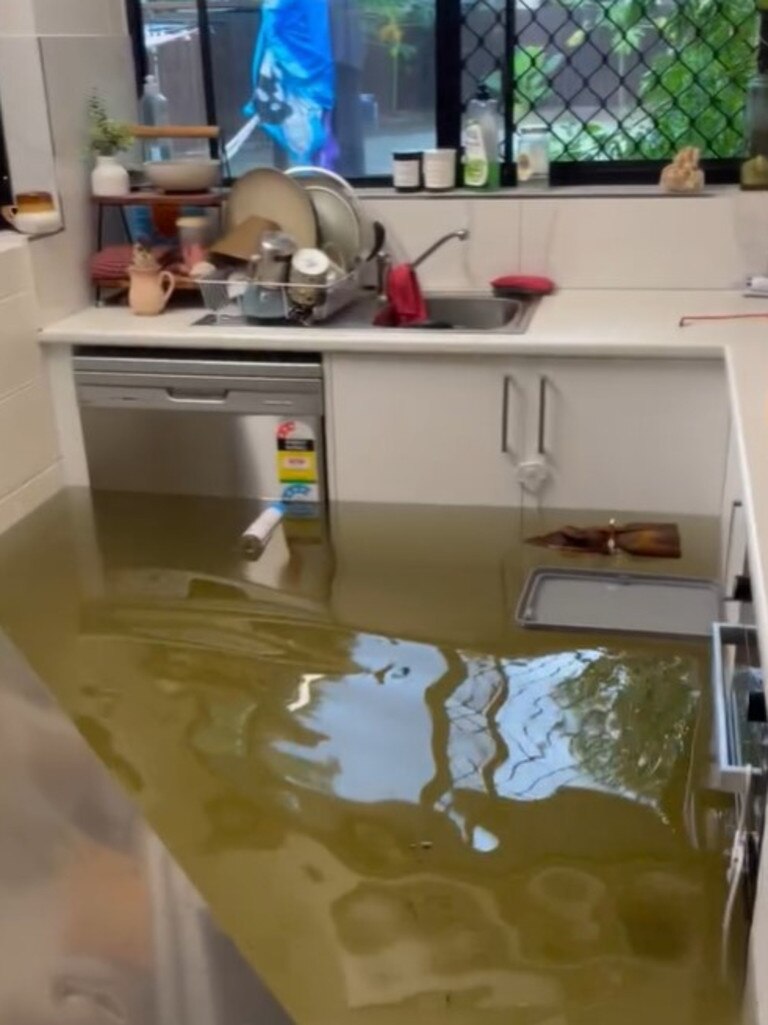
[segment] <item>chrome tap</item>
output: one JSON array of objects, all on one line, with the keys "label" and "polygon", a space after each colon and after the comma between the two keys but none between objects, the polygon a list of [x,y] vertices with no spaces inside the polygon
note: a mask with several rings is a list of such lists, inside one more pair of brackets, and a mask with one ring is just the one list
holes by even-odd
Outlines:
[{"label": "chrome tap", "polygon": [[449,233],[441,237],[412,262],[413,269],[417,268],[422,264],[444,245],[451,240],[456,239],[463,242],[469,238],[469,229],[463,228]]}]

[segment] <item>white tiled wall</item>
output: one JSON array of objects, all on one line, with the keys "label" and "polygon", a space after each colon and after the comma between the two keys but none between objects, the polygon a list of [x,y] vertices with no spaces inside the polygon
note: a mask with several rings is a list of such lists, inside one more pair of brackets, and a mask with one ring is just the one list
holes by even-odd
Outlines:
[{"label": "white tiled wall", "polygon": [[33,240],[31,250],[43,323],[49,323],[81,308],[93,300],[86,266],[94,245],[94,210],[90,200],[89,164],[85,156],[87,127],[85,114],[88,95],[97,88],[113,117],[129,120],[135,119],[135,90],[129,41],[125,35],[85,36],[44,36],[40,40],[54,149],[56,173],[66,227],[64,234]]},{"label": "white tiled wall", "polygon": [[57,194],[53,149],[48,118],[47,101],[39,40],[34,34],[0,33],[0,96],[3,100],[3,121],[5,136],[9,142],[8,153],[11,175],[16,191],[46,191]]},{"label": "white tiled wall", "polygon": [[133,75],[122,0],[0,0],[0,89],[13,182],[18,191],[46,188],[59,194],[66,230],[54,236],[26,240],[6,232],[0,238],[0,497],[0,532],[31,510],[60,487],[61,475],[52,404],[36,341],[37,328],[90,302],[86,265],[93,239],[93,212],[90,204],[88,166],[85,156],[87,96],[95,89],[103,96],[113,116],[132,120],[135,114]]},{"label": "white tiled wall", "polygon": [[36,341],[37,309],[29,250],[27,242],[12,235],[0,239],[0,440],[0,530],[5,529],[55,492],[60,485],[60,472],[56,434],[52,407]]},{"label": "white tiled wall", "polygon": [[421,268],[421,278],[427,288],[483,289],[497,275],[519,272],[550,275],[560,287],[580,289],[731,289],[740,287],[749,273],[768,274],[768,195],[729,188],[692,198],[646,195],[587,197],[553,193],[551,197],[469,197],[463,194],[450,197],[374,197],[363,199],[368,211],[385,223],[395,258],[413,259],[441,234],[459,228],[470,228],[469,243],[451,243]]},{"label": "white tiled wall", "polygon": [[[43,325],[77,310],[90,301],[86,262],[93,246],[94,220],[89,193],[89,166],[86,156],[86,105],[89,94],[98,90],[113,117],[134,120],[136,109],[133,70],[123,0],[0,0],[0,87],[14,188],[21,191],[43,188],[58,192],[65,223],[64,233],[31,241],[31,253]],[[22,93],[26,102],[17,102]]]}]

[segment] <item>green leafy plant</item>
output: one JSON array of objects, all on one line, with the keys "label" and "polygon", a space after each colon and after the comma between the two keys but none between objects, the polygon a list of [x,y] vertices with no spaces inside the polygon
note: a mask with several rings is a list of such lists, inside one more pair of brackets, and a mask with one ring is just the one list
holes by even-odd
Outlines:
[{"label": "green leafy plant", "polygon": [[96,156],[111,156],[129,149],[133,142],[133,135],[128,124],[111,119],[108,115],[105,104],[99,95],[95,93],[89,98],[88,105],[89,135],[89,149]]},{"label": "green leafy plant", "polygon": [[425,4],[419,0],[361,0],[360,9],[369,34],[375,43],[384,47],[389,55],[392,65],[392,110],[397,111],[400,100],[400,88],[399,84],[401,63],[417,56],[418,49],[406,41],[407,31],[411,28],[429,27],[434,24],[434,6],[430,3]]},{"label": "green leafy plant", "polygon": [[514,117],[516,125],[528,115],[536,110],[537,105],[551,92],[551,80],[563,64],[565,57],[561,54],[548,54],[543,45],[527,45],[516,48],[513,59],[514,103]]},{"label": "green leafy plant", "polygon": [[[673,7],[665,0],[559,0],[577,24],[566,45],[572,50],[599,39],[599,51],[612,54],[611,64],[623,79],[639,57],[647,65],[633,94],[623,80],[616,97],[617,118],[593,119],[585,123],[570,113],[557,118],[553,126],[552,157],[557,160],[638,159],[667,160],[684,145],[697,145],[705,157],[733,157],[743,153],[745,96],[748,81],[755,69],[758,29],[756,0],[679,0]],[[548,92],[537,88],[534,106],[546,98]]]}]

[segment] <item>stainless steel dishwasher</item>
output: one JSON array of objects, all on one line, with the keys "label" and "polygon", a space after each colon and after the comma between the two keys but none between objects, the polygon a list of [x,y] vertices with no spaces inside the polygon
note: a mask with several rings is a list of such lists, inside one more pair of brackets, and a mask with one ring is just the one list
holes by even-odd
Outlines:
[{"label": "stainless steel dishwasher", "polygon": [[278,500],[303,503],[325,503],[324,412],[322,360],[318,354],[192,350],[78,347],[74,355],[74,369],[92,488],[99,489]]}]

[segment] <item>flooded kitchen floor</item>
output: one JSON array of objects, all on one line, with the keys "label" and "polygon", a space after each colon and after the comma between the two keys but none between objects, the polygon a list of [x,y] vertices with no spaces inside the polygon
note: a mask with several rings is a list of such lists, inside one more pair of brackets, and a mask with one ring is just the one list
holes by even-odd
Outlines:
[{"label": "flooded kitchen floor", "polygon": [[[254,515],[253,503],[101,494],[65,492],[0,540],[0,623],[139,805],[252,965],[298,1025],[456,1023],[471,1025],[724,1023],[737,1020],[733,988],[721,983],[722,852],[702,827],[708,657],[706,643],[657,641],[637,636],[523,631],[514,626],[514,606],[528,571],[537,565],[606,566],[602,557],[569,558],[521,544],[522,537],[574,520],[574,514],[364,506],[333,509],[329,526],[309,520],[289,523],[257,563],[242,562],[235,540]],[[703,518],[681,519],[683,560],[631,562],[632,569],[714,577],[717,554],[717,524]]]}]

